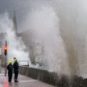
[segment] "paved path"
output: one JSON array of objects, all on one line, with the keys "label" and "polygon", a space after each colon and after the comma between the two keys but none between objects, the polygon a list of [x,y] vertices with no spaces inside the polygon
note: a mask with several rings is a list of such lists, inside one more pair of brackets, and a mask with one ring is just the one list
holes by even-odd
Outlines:
[{"label": "paved path", "polygon": [[19,81],[20,82],[16,83],[12,80],[12,83],[10,85],[7,80],[7,75],[5,78],[4,74],[0,74],[0,87],[55,87],[53,86],[49,85],[45,83],[41,82],[37,80],[35,80],[31,78],[25,76],[19,75]]}]

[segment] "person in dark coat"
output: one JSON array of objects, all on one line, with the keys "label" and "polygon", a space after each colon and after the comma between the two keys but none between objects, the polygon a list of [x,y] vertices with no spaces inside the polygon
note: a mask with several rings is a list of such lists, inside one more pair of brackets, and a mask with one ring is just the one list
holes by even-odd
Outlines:
[{"label": "person in dark coat", "polygon": [[17,82],[18,82],[18,78],[19,68],[19,64],[15,56],[14,59],[13,67],[14,71],[14,81]]},{"label": "person in dark coat", "polygon": [[8,76],[8,82],[11,83],[12,79],[13,68],[12,61],[9,61],[8,66],[7,64]]}]

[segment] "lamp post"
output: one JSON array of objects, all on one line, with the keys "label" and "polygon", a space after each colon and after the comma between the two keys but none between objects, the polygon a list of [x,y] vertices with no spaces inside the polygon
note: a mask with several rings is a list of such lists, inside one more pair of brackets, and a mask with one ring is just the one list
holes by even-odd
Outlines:
[{"label": "lamp post", "polygon": [[8,48],[7,41],[5,41],[4,49],[5,61],[5,77],[7,73],[7,58]]}]

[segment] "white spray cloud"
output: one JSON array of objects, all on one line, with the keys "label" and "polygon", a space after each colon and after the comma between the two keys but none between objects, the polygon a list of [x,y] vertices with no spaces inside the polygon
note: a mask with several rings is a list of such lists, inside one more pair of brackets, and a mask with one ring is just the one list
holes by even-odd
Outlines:
[{"label": "white spray cloud", "polygon": [[[56,14],[57,12],[60,18],[60,25],[61,23],[60,27],[62,32],[61,32],[64,39],[66,43],[67,49],[68,50],[70,51],[68,52],[70,56],[71,60],[79,61],[74,63],[69,62],[75,67],[72,67],[71,66],[72,71],[76,72],[75,73],[76,75],[76,73],[81,75],[82,76],[87,77],[87,72],[86,68],[87,66],[87,62],[84,60],[87,60],[86,49],[87,48],[86,43],[87,43],[86,41],[87,37],[86,39],[87,31],[87,19],[86,21],[87,17],[87,0],[44,0],[44,1],[42,0],[26,0],[26,2],[23,0],[8,0],[8,1],[6,0],[6,1],[10,3],[11,2],[13,3],[8,6],[12,5],[12,8],[14,4],[14,7],[18,12],[19,17],[18,17],[22,22],[18,22],[20,23],[20,26],[24,24],[25,25],[25,24],[24,22],[23,24],[23,20],[25,23],[25,16],[27,19],[28,17],[28,16],[26,17],[26,14],[29,14],[30,10],[34,9],[36,9],[34,8],[38,6],[38,8],[41,7],[41,6],[43,3],[45,1],[44,5],[49,2],[50,4],[51,2],[51,7],[52,5],[55,10],[56,10]],[[24,29],[28,29],[29,27],[27,26],[31,23],[28,21],[26,21],[26,25],[25,27],[24,25]],[[35,36],[34,32],[31,33],[33,33],[33,37]],[[75,56],[73,53],[75,52],[76,55]],[[75,58],[72,57],[72,54],[73,54],[73,55]],[[19,29],[22,31],[22,28]],[[3,4],[4,2],[5,0],[3,0]],[[80,68],[76,68],[78,66]],[[28,42],[27,39],[26,42]],[[75,68],[77,69],[75,70],[74,68]],[[42,28],[41,25],[40,27]],[[28,31],[27,34],[28,36]],[[2,4],[1,2],[0,4]],[[5,6],[4,4],[3,6]],[[73,50],[74,48],[74,52]],[[77,64],[77,66],[75,65]]]},{"label": "white spray cloud", "polygon": [[[67,48],[70,52],[71,51],[71,55],[69,51],[70,58],[71,57],[73,52],[74,53],[75,51],[76,56],[73,55],[76,58],[72,58],[70,59],[73,60],[77,61],[75,60],[79,61],[72,64],[75,67],[71,68],[73,72],[75,70],[72,68],[76,68],[75,73],[80,74],[82,76],[87,77],[87,72],[86,68],[87,66],[87,62],[84,60],[87,60],[86,49],[85,47],[87,47],[86,44],[87,25],[87,20],[86,22],[87,14],[87,4],[86,6],[87,1],[85,0],[43,0],[45,1],[41,0],[26,0],[26,3],[24,0],[20,1],[22,0],[17,1],[19,0],[15,0],[11,1],[9,0],[7,1],[8,3],[13,2],[8,6],[13,5],[9,8],[13,7],[11,8],[16,8],[17,12],[18,10],[18,14],[19,16],[18,17],[20,21],[19,22],[20,26],[24,24],[25,25],[25,24],[25,23],[22,22],[26,20],[25,17],[28,18],[28,15],[27,17],[25,16],[30,14],[28,13],[32,14],[31,13],[32,8],[35,12],[35,9],[38,5],[38,8],[42,6],[43,3],[44,5],[48,3],[50,3],[56,11],[56,14],[57,12],[60,18],[60,25],[61,23],[60,27],[62,32],[61,32],[64,39],[66,43]],[[24,29],[24,30],[29,28],[28,26],[31,22],[30,23],[27,19],[26,24],[23,29]],[[32,32],[33,33],[33,37],[34,37],[36,33]],[[77,65],[80,68],[77,68],[76,67],[76,63]],[[4,2],[6,0],[3,0],[3,4]],[[22,28],[19,29],[22,31]],[[42,31],[40,30],[40,32],[44,32]],[[35,26],[37,27],[36,24]],[[41,25],[40,27],[42,28]],[[36,32],[38,33],[37,30]],[[27,39],[26,41],[28,42]],[[74,48],[74,51],[71,50],[73,50]],[[0,4],[2,4],[1,2]],[[5,6],[4,4],[3,6]],[[45,26],[44,28],[46,28]],[[34,31],[33,29],[32,31]],[[73,45],[73,49],[72,47]],[[32,15],[33,17],[33,14]]]},{"label": "white spray cloud", "polygon": [[[87,52],[86,54],[87,48],[87,19],[86,21],[87,17],[87,1],[85,0],[54,0],[52,4],[54,8],[55,8],[57,13],[60,13],[58,14],[60,17],[61,23],[61,27],[62,35],[65,40],[68,51],[69,49],[68,54],[70,55],[70,59],[73,61],[74,59],[74,62],[71,63],[70,61],[70,63],[74,66],[70,68],[75,72],[73,73],[79,75],[85,78],[87,78],[87,68],[86,70],[87,64]],[[74,54],[72,56],[72,53],[76,53]]]},{"label": "white spray cloud", "polygon": [[11,58],[13,59],[13,57],[17,57],[18,60],[20,64],[28,64],[29,62],[29,52],[23,50],[26,50],[26,47],[23,42],[21,38],[17,37],[15,31],[14,27],[13,20],[11,20],[11,19],[7,13],[0,15],[0,32],[3,33],[4,33],[3,43],[4,45],[6,40],[8,44],[8,59]]},{"label": "white spray cloud", "polygon": [[[23,35],[23,36],[25,43],[27,39],[27,47],[28,46],[29,46],[28,44],[32,44],[34,45],[30,45],[33,47],[33,54],[35,55],[34,60],[39,63],[42,64],[42,69],[46,69],[53,72],[57,72],[59,74],[66,74],[66,75],[70,74],[68,62],[67,56],[68,57],[66,52],[63,40],[60,34],[59,23],[59,19],[55,12],[53,8],[49,6],[44,6],[43,4],[43,6],[38,8],[38,7],[34,10],[30,12],[29,13],[26,17],[26,19],[24,20],[22,28],[24,27],[25,29]],[[30,38],[30,39],[26,37],[29,37],[29,34],[31,31],[32,35]]]}]

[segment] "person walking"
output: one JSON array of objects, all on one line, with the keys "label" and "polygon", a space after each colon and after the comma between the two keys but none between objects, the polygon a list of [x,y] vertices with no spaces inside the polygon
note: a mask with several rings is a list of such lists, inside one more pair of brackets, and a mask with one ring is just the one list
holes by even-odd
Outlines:
[{"label": "person walking", "polygon": [[14,71],[14,81],[17,82],[18,82],[18,78],[19,68],[19,64],[15,56],[14,59],[13,67]]},{"label": "person walking", "polygon": [[11,83],[12,79],[13,67],[11,59],[8,63],[7,67],[8,73],[8,82]]}]

